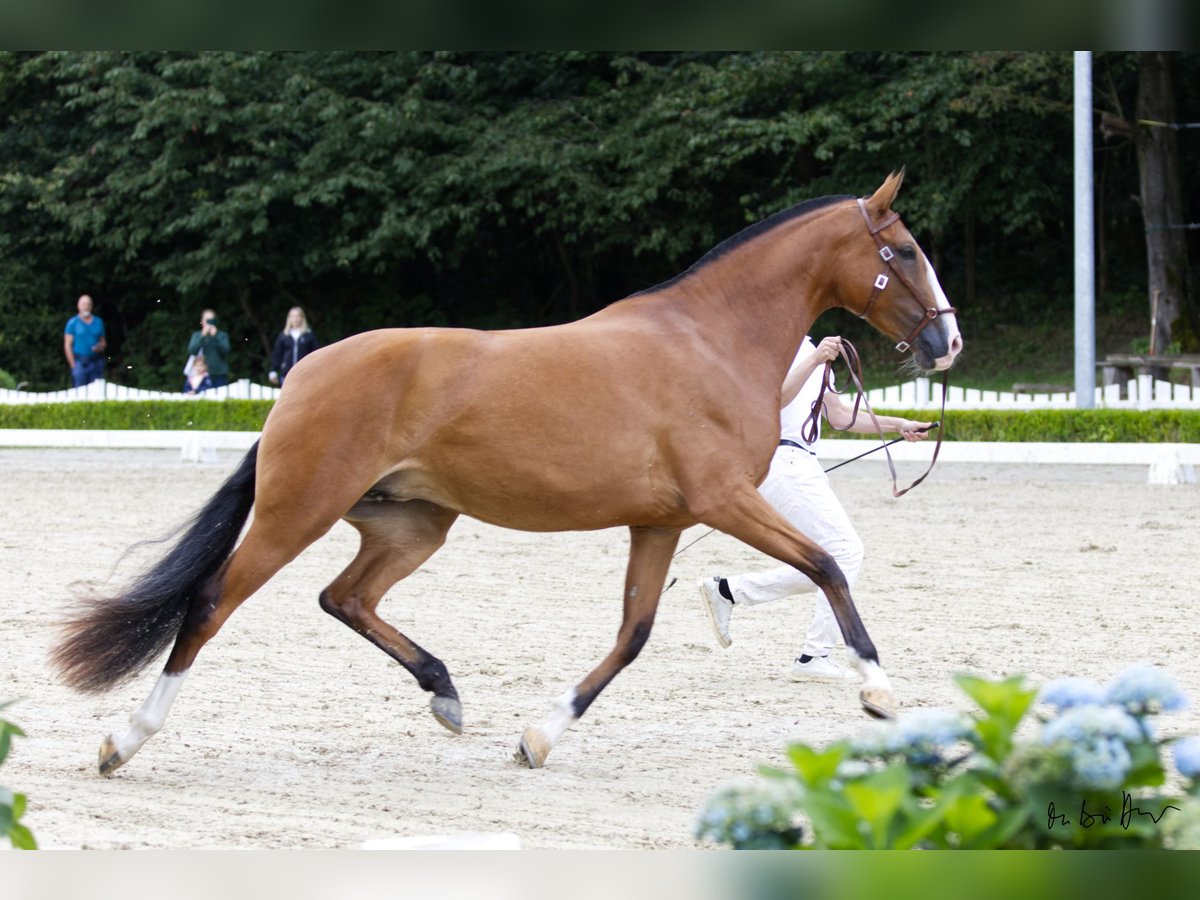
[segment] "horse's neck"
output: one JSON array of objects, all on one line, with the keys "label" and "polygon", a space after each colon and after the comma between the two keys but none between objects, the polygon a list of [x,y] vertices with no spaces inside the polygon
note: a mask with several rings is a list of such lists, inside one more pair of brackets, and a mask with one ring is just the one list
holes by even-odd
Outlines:
[{"label": "horse's neck", "polygon": [[829,270],[833,261],[826,242],[809,223],[799,219],[772,230],[719,258],[675,285],[673,290],[685,296],[683,301],[696,309],[696,318],[704,317],[706,325],[749,364],[757,359],[780,383],[793,360],[804,336],[808,334],[817,317],[835,303]]}]

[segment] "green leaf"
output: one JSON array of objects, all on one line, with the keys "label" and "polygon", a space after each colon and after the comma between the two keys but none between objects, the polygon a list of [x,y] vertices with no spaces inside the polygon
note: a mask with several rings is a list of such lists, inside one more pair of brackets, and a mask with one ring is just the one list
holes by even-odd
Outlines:
[{"label": "green leaf", "polygon": [[1017,675],[1001,681],[991,681],[960,673],[954,680],[980,707],[987,716],[977,723],[976,730],[982,742],[982,750],[995,761],[1002,762],[1012,748],[1012,736],[1037,695],[1037,691],[1023,689],[1024,676]]},{"label": "green leaf", "polygon": [[1017,807],[1001,810],[994,825],[989,829],[976,835],[970,842],[964,842],[960,849],[1005,849],[1009,843],[1025,826],[1034,811],[1032,804],[1022,804]]},{"label": "green leaf", "polygon": [[944,818],[946,802],[942,801],[932,807],[924,807],[913,804],[906,811],[906,816],[901,828],[897,829],[890,843],[890,849],[903,850],[911,849],[935,831]]},{"label": "green leaf", "polygon": [[1139,743],[1132,745],[1127,745],[1131,758],[1130,770],[1125,780],[1125,787],[1161,786],[1165,780],[1165,774],[1157,746],[1149,743]]},{"label": "green leaf", "polygon": [[866,845],[859,827],[860,820],[850,808],[844,797],[830,792],[810,792],[805,798],[803,810],[812,824],[814,840],[817,847],[825,849],[864,849]]},{"label": "green leaf", "polygon": [[845,742],[837,742],[822,752],[804,744],[795,744],[788,747],[787,753],[805,785],[814,789],[825,787],[835,776],[839,765],[849,752],[849,745]]},{"label": "green leaf", "polygon": [[1015,722],[1021,719],[1037,695],[1037,690],[1023,689],[1024,675],[1016,675],[1000,681],[992,681],[965,674],[955,675],[955,682],[990,716],[1001,718]]},{"label": "green leaf", "polygon": [[14,848],[25,850],[37,850],[37,843],[29,829],[25,826],[21,825],[15,825],[9,828],[8,833],[9,838]]},{"label": "green leaf", "polygon": [[845,784],[843,791],[854,813],[867,824],[873,839],[873,847],[882,848],[886,846],[888,833],[891,827],[893,818],[910,793],[912,781],[911,775],[905,763],[897,763],[860,780]]},{"label": "green leaf", "polygon": [[979,835],[994,826],[998,820],[997,814],[991,809],[983,796],[975,794],[957,797],[946,809],[945,818],[947,827],[960,836],[963,844],[969,844]]}]

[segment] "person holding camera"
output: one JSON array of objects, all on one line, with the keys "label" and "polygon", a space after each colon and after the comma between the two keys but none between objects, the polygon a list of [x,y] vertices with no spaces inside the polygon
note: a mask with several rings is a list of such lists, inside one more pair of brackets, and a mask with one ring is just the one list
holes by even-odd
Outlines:
[{"label": "person holding camera", "polygon": [[189,355],[195,357],[203,357],[206,363],[209,377],[214,388],[229,384],[229,371],[228,358],[231,348],[229,337],[227,333],[219,329],[218,318],[213,310],[207,309],[202,312],[200,330],[192,334],[188,348]]}]

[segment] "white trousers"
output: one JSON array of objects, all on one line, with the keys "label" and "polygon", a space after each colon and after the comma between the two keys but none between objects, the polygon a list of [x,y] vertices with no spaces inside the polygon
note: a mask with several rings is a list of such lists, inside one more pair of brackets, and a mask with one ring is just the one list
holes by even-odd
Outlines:
[{"label": "white trousers", "polygon": [[[764,498],[794,526],[832,556],[841,568],[851,590],[861,568],[864,552],[862,543],[834,492],[817,458],[803,449],[781,446],[775,452],[768,475],[759,489]],[[800,593],[816,591],[817,595],[813,619],[807,633],[802,655],[829,656],[841,632],[826,597],[809,578],[792,566],[784,565],[757,573],[745,574],[728,578],[729,587],[736,603],[752,606]]]}]

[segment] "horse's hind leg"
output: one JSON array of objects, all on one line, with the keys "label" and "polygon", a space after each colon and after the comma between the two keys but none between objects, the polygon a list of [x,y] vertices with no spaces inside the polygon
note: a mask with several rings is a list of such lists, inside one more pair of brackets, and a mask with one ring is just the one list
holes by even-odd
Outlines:
[{"label": "horse's hind leg", "polygon": [[201,648],[215,635],[234,610],[327,529],[315,527],[307,536],[294,527],[270,530],[262,524],[268,516],[254,521],[241,544],[223,567],[218,570],[192,602],[163,671],[147,699],[131,716],[128,730],[120,734],[111,734],[102,742],[99,755],[99,771],[106,776],[128,761],[163,725],[168,712]]},{"label": "horse's hind leg", "polygon": [[359,531],[362,537],[360,549],[352,564],[320,594],[320,604],[323,609],[383,650],[412,674],[421,688],[432,693],[431,710],[438,722],[456,734],[462,731],[461,705],[455,688],[443,663],[378,616],[376,607],[389,588],[416,569],[441,547],[457,513],[424,501],[382,501],[362,501],[345,516]]},{"label": "horse's hind leg", "polygon": [[615,647],[585,679],[558,699],[550,715],[541,725],[526,728],[514,756],[516,762],[539,769],[560,736],[578,720],[611,680],[637,657],[650,635],[666,575],[679,537],[679,531],[633,527],[631,531],[631,547],[625,586],[623,618]]}]

